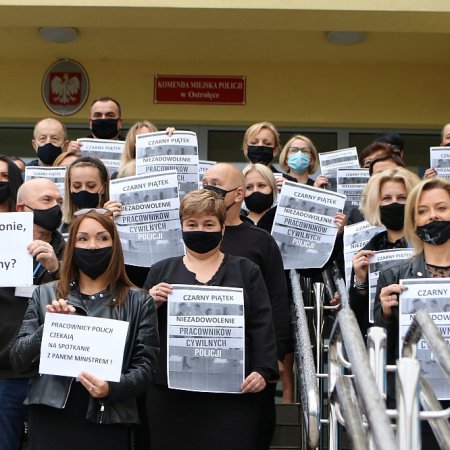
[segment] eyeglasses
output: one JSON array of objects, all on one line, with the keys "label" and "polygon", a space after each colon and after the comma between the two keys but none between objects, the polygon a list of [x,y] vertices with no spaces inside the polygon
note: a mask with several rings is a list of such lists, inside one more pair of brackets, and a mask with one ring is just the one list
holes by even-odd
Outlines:
[{"label": "eyeglasses", "polygon": [[91,212],[94,212],[98,214],[103,215],[110,217],[114,215],[113,214],[109,209],[101,208],[85,208],[74,212],[73,216],[79,217],[87,214]]},{"label": "eyeglasses", "polygon": [[305,155],[311,155],[311,149],[307,147],[301,147],[303,148],[297,147],[289,147],[288,150],[291,153],[295,153],[293,154],[300,152]]}]

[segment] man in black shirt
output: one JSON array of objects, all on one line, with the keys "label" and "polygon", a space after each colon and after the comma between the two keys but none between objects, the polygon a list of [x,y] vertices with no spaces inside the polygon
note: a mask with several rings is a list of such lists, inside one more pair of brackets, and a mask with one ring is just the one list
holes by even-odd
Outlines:
[{"label": "man in black shirt", "polygon": [[[291,345],[291,338],[289,318],[288,293],[281,255],[278,247],[272,236],[264,230],[240,219],[240,212],[245,193],[245,179],[241,171],[233,165],[224,163],[218,163],[208,169],[204,175],[202,181],[204,188],[213,190],[223,197],[227,212],[225,223],[225,230],[221,246],[222,251],[229,254],[248,258],[259,266],[264,279],[271,303],[273,323],[277,342],[278,358],[281,362]],[[270,423],[261,424],[261,444],[258,448],[262,449],[270,446],[274,426],[275,414],[274,404],[275,384],[268,391],[267,409],[271,409],[272,414]]]}]

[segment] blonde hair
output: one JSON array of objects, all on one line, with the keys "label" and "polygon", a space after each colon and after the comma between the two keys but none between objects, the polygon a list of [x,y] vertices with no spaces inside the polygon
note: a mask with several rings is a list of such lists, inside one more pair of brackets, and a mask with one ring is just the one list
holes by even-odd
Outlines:
[{"label": "blonde hair", "polygon": [[304,141],[307,145],[311,152],[311,156],[310,163],[308,169],[308,173],[311,174],[315,173],[317,171],[319,163],[318,152],[314,144],[310,139],[303,135],[295,135],[285,144],[281,152],[279,159],[279,165],[286,173],[290,173],[290,169],[287,163],[288,159],[288,155],[289,149],[294,141],[298,139]]},{"label": "blonde hair", "polygon": [[278,191],[275,178],[272,171],[266,166],[257,162],[256,164],[250,164],[245,167],[242,172],[244,177],[251,172],[257,172],[268,184],[271,187],[274,201],[276,201]]},{"label": "blonde hair", "polygon": [[379,173],[374,174],[369,180],[362,194],[360,210],[368,222],[373,226],[381,226],[380,213],[379,209],[380,203],[380,194],[383,184],[387,182],[395,182],[402,183],[405,187],[406,191],[409,195],[415,185],[419,183],[420,180],[418,176],[412,172],[399,166],[398,168],[389,169]]},{"label": "blonde hair", "polygon": [[68,157],[74,157],[77,159],[83,156],[82,152],[77,150],[72,150],[74,151],[69,151],[63,152],[56,158],[53,164],[53,166],[59,166],[63,165],[61,163]]},{"label": "blonde hair", "polygon": [[417,255],[423,252],[423,242],[416,233],[417,224],[416,226],[417,211],[421,196],[424,191],[428,191],[434,189],[442,189],[447,192],[447,193],[450,198],[450,180],[440,177],[435,177],[424,180],[416,185],[409,195],[405,208],[405,215],[404,234],[407,241],[412,244]]},{"label": "blonde hair", "polygon": [[136,159],[135,161],[134,159],[129,161],[123,165],[120,166],[117,176],[117,178],[120,178],[132,176],[136,175]]},{"label": "blonde hair", "polygon": [[276,128],[272,123],[268,122],[260,122],[252,125],[246,130],[243,140],[242,147],[244,154],[247,155],[247,148],[251,139],[255,136],[259,134],[262,129],[267,129],[272,132],[275,141],[275,145],[274,150],[281,148],[279,134]]},{"label": "blonde hair", "polygon": [[157,132],[158,130],[155,125],[150,122],[145,120],[134,123],[130,128],[126,136],[125,144],[124,149],[121,156],[121,162],[120,167],[124,166],[128,162],[131,160],[135,160],[136,156],[136,136],[138,130],[144,127],[148,128],[152,132]]}]

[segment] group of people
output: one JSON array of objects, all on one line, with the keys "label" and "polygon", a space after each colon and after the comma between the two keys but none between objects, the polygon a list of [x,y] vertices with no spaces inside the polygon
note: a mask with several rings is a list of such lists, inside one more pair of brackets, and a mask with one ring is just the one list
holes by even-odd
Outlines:
[{"label": "group of people", "polygon": [[[284,403],[294,402],[294,385],[292,373],[294,345],[289,315],[290,288],[277,243],[270,234],[274,219],[279,191],[286,180],[326,189],[329,180],[323,175],[312,178],[319,166],[318,152],[310,138],[296,134],[282,148],[276,128],[269,121],[251,125],[245,134],[242,149],[250,164],[242,171],[232,164],[216,163],[202,177],[203,188],[184,195],[179,213],[186,255],[165,259],[146,269],[125,265],[120,240],[113,220],[121,213],[122,203],[109,199],[109,175],[101,160],[83,155],[81,143],[69,140],[64,125],[56,119],[43,119],[36,124],[32,144],[38,157],[31,165],[67,165],[64,200],[54,182],[39,178],[23,183],[18,162],[0,155],[0,212],[34,212],[33,241],[27,246],[33,261],[33,291],[12,287],[0,287],[0,449],[17,450],[21,447],[24,420],[28,422],[28,446],[29,450],[75,448],[129,449],[132,441],[135,448],[186,449],[269,449],[275,422],[275,391],[277,380],[281,377]],[[348,219],[357,222],[365,218],[372,225],[385,225],[386,231],[375,236],[354,258],[349,297],[364,336],[369,326],[367,276],[369,259],[375,250],[414,246],[416,257],[381,273],[375,304],[375,323],[388,329],[391,361],[398,355],[398,296],[404,288],[397,283],[404,277],[450,277],[450,182],[428,169],[423,182],[404,166],[402,149],[388,132],[361,152],[361,167],[369,167],[371,177],[363,193],[361,207],[346,216],[340,211],[334,217],[339,233],[329,262],[341,264],[342,234]],[[242,288],[245,324],[244,369],[240,395],[178,390],[167,387],[168,305],[174,284]],[[84,370],[75,378],[39,373],[39,359],[46,312],[122,320],[129,323],[119,382],[106,381]],[[92,102],[89,124],[94,139],[126,139],[118,177],[135,174],[135,136],[158,130],[148,120],[132,125],[126,137],[120,134],[122,123],[120,104],[112,98],[104,97]],[[450,144],[450,123],[444,127],[441,146]],[[320,270],[300,272],[301,276],[318,277]],[[175,129],[169,127],[165,132],[171,135]],[[328,301],[338,302],[338,294]],[[279,169],[273,162],[279,156]]]}]

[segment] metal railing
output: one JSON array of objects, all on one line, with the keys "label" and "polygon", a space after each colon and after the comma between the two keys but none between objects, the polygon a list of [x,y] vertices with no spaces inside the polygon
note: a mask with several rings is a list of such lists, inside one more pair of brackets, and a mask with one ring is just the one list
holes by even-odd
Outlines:
[{"label": "metal railing", "polygon": [[[399,359],[397,366],[386,366],[386,334],[385,329],[374,327],[369,330],[366,350],[358,324],[349,304],[344,282],[337,273],[326,273],[324,277],[325,284],[315,283],[311,290],[311,283],[306,283],[306,307],[303,298],[298,275],[293,269],[290,273],[294,302],[294,312],[297,347],[296,354],[301,401],[305,418],[305,429],[309,448],[323,448],[324,441],[322,424],[328,424],[328,450],[339,449],[339,423],[345,427],[353,449],[420,450],[420,420],[428,420],[441,448],[450,450],[450,427],[447,419],[450,415],[450,408],[444,411],[426,380],[420,377],[420,364],[415,358],[415,347],[422,334],[445,372],[450,378],[450,348],[426,312],[418,312],[404,340],[403,357]],[[328,346],[328,372],[323,374],[324,345],[323,330],[325,309],[337,309],[332,306],[324,306],[324,291],[332,297],[336,288],[340,294],[343,308],[337,315]],[[385,410],[386,371],[396,371],[397,410]],[[321,417],[325,402],[322,381],[328,377],[328,418]],[[314,310],[313,319],[309,329],[305,310]],[[315,352],[312,351],[310,334],[315,340]],[[396,424],[391,424],[391,419],[396,419]],[[419,412],[419,401],[423,410]]]}]

